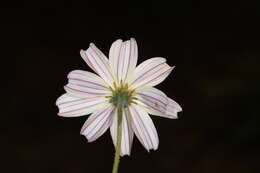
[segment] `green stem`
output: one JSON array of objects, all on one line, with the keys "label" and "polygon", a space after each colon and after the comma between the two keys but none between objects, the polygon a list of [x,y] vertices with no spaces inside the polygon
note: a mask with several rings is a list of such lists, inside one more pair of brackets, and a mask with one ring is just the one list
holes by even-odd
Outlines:
[{"label": "green stem", "polygon": [[117,111],[118,120],[117,133],[117,141],[115,154],[113,168],[112,173],[116,173],[118,172],[118,168],[120,160],[121,143],[122,135],[122,116],[123,106],[122,104],[118,104]]}]

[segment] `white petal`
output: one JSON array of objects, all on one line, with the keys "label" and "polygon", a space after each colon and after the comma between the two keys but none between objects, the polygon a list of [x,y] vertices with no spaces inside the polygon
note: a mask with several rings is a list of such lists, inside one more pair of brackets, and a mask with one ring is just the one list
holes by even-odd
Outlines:
[{"label": "white petal", "polygon": [[161,91],[153,87],[147,87],[149,88],[144,88],[140,90],[137,90],[137,94],[136,96],[138,100],[135,101],[141,106],[150,114],[163,117],[165,118],[176,119],[177,117],[177,112],[183,111],[182,110],[179,104],[178,104],[174,101],[168,97]]},{"label": "white petal", "polygon": [[116,41],[112,43],[109,53],[109,63],[112,69],[114,74],[116,77],[117,79],[117,66],[119,58],[120,52],[122,46],[122,42],[123,43],[121,39],[120,39],[116,40]]},{"label": "white petal", "polygon": [[66,93],[57,99],[56,104],[57,105],[59,109],[59,113],[58,114],[59,116],[68,117],[75,117],[89,114],[109,104],[108,100],[104,97],[100,97],[94,96],[96,97],[80,98],[74,97]]},{"label": "white petal", "polygon": [[143,62],[137,66],[135,70],[135,76],[133,80],[134,80],[140,76],[138,76],[136,74],[139,74],[141,76],[146,73],[147,69],[148,68],[152,68],[158,64],[161,64],[166,62],[166,59],[165,58],[155,57],[156,58],[151,58]]},{"label": "white petal", "polygon": [[138,48],[136,40],[133,38],[131,38],[130,41],[130,62],[128,70],[127,81],[131,80],[131,79],[133,76],[134,71],[136,67],[138,58]]},{"label": "white petal", "polygon": [[134,132],[139,140],[145,148],[149,151],[151,149],[157,150],[159,143],[158,135],[154,125],[150,117],[146,111],[139,106],[135,105],[133,105],[129,107],[129,108],[131,115],[132,121],[132,125]]},{"label": "white petal", "polygon": [[165,114],[170,117],[174,118],[178,118],[177,115],[177,113],[182,111],[182,109],[180,105],[176,102],[170,98],[168,96],[168,105],[167,105]]},{"label": "white petal", "polygon": [[[134,135],[131,125],[131,118],[129,113],[126,109],[123,113],[122,120],[122,133],[121,150],[120,155],[122,156],[126,155],[130,155],[131,151],[132,144]],[[115,147],[116,147],[117,141],[117,130],[118,118],[117,113],[116,113],[113,119],[110,129],[112,139]]]},{"label": "white petal", "polygon": [[126,41],[122,43],[122,40],[118,40],[113,43],[110,49],[109,60],[111,67],[113,67],[115,76],[117,77],[117,82],[119,82],[122,80],[124,83],[131,73],[135,68],[137,61],[138,52],[137,48],[137,44],[134,38],[130,38],[132,39]]},{"label": "white petal", "polygon": [[117,111],[115,111],[115,114],[113,119],[111,123],[110,130],[112,140],[115,147],[116,147],[117,141],[117,128],[118,120]]},{"label": "white petal", "polygon": [[174,67],[170,67],[167,63],[166,65],[166,60],[163,58],[152,58],[150,59],[145,61],[138,66],[135,70],[133,79],[131,81],[131,87],[134,89],[139,87],[143,87],[154,86],[162,82],[170,73]]},{"label": "white petal", "polygon": [[113,105],[109,105],[109,106],[97,111],[90,115],[90,116],[84,124],[82,128],[80,133],[85,136],[88,140],[88,142],[91,142],[95,140],[101,136],[109,127],[111,123],[111,121],[114,115],[115,109]]},{"label": "white petal", "polygon": [[95,68],[92,64],[90,60],[89,59],[89,58],[86,53],[86,51],[82,50],[80,50],[80,54],[82,58],[87,64],[91,69],[97,73],[98,73]]},{"label": "white petal", "polygon": [[93,73],[85,71],[79,70],[74,70],[68,74],[69,83],[64,87],[66,91],[67,92],[72,95],[83,98],[95,95],[97,96],[108,95],[111,93],[107,85],[100,77]]},{"label": "white petal", "polygon": [[113,78],[111,70],[107,57],[92,43],[91,43],[89,48],[85,51],[81,50],[80,53],[82,57],[89,66],[110,86],[113,86]]},{"label": "white petal", "polygon": [[[145,88],[136,91],[136,98],[138,99],[139,103],[141,102],[143,106],[144,106],[149,110],[162,113],[163,115],[166,111],[166,108],[168,103],[168,99],[166,95],[161,91],[153,87],[147,87],[149,88]],[[150,113],[149,111],[148,113]]]}]

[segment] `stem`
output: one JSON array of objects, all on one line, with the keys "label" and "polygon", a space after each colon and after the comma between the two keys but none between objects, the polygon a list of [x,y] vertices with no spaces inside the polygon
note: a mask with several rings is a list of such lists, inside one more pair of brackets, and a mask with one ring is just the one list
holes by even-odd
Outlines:
[{"label": "stem", "polygon": [[115,154],[113,168],[112,173],[116,173],[118,172],[118,168],[120,160],[121,143],[122,135],[122,118],[123,104],[118,104],[117,111],[118,120],[117,133],[117,141]]}]

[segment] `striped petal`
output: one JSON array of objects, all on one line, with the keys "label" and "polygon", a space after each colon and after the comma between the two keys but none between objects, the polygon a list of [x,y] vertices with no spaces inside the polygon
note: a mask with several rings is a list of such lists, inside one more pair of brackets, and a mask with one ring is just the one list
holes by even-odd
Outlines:
[{"label": "striped petal", "polygon": [[144,88],[140,90],[137,90],[136,95],[137,100],[136,100],[138,104],[143,106],[150,114],[161,115],[162,113],[162,116],[165,115],[166,109],[168,103],[168,99],[166,95],[161,91],[153,87],[147,87],[149,88]]},{"label": "striped petal", "polygon": [[74,70],[68,74],[68,78],[69,80],[68,84],[64,87],[66,91],[67,92],[72,95],[83,98],[91,96],[102,96],[109,95],[111,92],[108,87],[108,86],[100,77],[93,73],[85,71],[79,70]]},{"label": "striped petal", "polygon": [[134,132],[139,140],[145,148],[149,151],[151,149],[157,150],[159,143],[158,135],[152,120],[146,111],[141,107],[136,105],[133,105],[129,107],[129,108],[131,115],[132,121],[132,125]]},{"label": "striped petal", "polygon": [[80,52],[81,55],[84,60],[89,66],[93,70],[110,86],[113,86],[113,78],[109,63],[107,57],[92,43],[90,43],[90,46],[86,51],[82,50]]},{"label": "striped petal", "polygon": [[179,118],[177,116],[177,113],[182,111],[182,109],[180,105],[176,102],[170,98],[168,96],[168,105],[167,105],[165,114],[169,117],[175,118]]},{"label": "striped petal", "polygon": [[57,105],[59,109],[59,113],[58,114],[59,116],[68,117],[75,117],[89,114],[109,104],[107,99],[104,98],[106,97],[100,97],[94,96],[96,97],[80,98],[74,97],[66,93],[57,99],[56,104]]},{"label": "striped petal", "polygon": [[[121,148],[120,155],[122,156],[126,155],[130,155],[131,151],[131,149],[133,141],[134,133],[131,126],[131,118],[129,113],[126,109],[123,113],[122,120],[122,135]],[[117,141],[117,130],[118,118],[117,113],[116,113],[113,119],[113,121],[111,125],[110,130],[111,136],[115,147],[116,147]]]},{"label": "striped petal", "polygon": [[88,140],[88,142],[92,142],[94,141],[102,135],[109,127],[111,123],[111,121],[114,115],[115,109],[113,105],[110,105],[106,107],[97,111],[90,115],[90,116],[84,124],[82,128],[80,133],[85,136]]},{"label": "striped petal", "polygon": [[121,39],[116,40],[115,42],[113,42],[109,51],[109,63],[112,69],[114,74],[116,77],[117,80],[117,66],[119,59],[120,53],[123,43]]},{"label": "striped petal", "polygon": [[173,69],[175,67],[171,67],[167,64],[165,59],[163,58],[151,58],[138,65],[134,72],[134,76],[130,83],[131,83],[131,87],[134,89],[139,87],[143,87],[154,86],[162,82],[170,73]]},{"label": "striped petal", "polygon": [[150,88],[144,88],[140,90],[137,91],[137,93],[136,98],[139,100],[135,101],[141,106],[150,114],[163,117],[165,118],[176,119],[177,117],[177,112],[179,112],[181,111],[181,107],[175,102],[171,99],[166,96],[163,92],[153,87],[148,87]]},{"label": "striped petal", "polygon": [[118,40],[113,43],[110,49],[109,58],[109,62],[111,66],[114,70],[113,71],[115,75],[117,78],[117,82],[123,81],[123,82],[130,78],[131,72],[135,69],[137,62],[138,52],[136,40],[133,38],[131,38],[131,39],[124,42],[123,43],[121,39]]}]

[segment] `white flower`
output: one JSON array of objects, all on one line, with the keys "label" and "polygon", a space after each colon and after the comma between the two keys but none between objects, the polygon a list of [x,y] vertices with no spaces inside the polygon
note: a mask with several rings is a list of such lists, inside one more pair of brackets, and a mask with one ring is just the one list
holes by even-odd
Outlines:
[{"label": "white flower", "polygon": [[86,51],[80,50],[81,56],[91,69],[98,74],[80,70],[74,70],[68,74],[68,84],[64,87],[67,92],[57,99],[56,104],[59,108],[58,116],[69,117],[74,117],[91,114],[81,129],[81,133],[91,142],[99,138],[109,127],[115,147],[117,142],[117,115],[116,106],[117,102],[114,99],[120,94],[125,96],[125,107],[123,111],[122,122],[122,129],[121,156],[130,154],[133,138],[135,134],[144,147],[148,150],[152,149],[157,150],[159,141],[157,132],[149,114],[173,119],[177,119],[177,113],[183,109],[174,101],[168,97],[161,91],[153,87],[162,82],[171,72],[174,67],[170,67],[166,62],[166,59],[159,57],[152,58],[145,61],[136,67],[138,54],[137,44],[134,38],[131,39],[124,42],[120,39],[115,41],[112,45],[109,52],[109,60],[92,42]]}]

